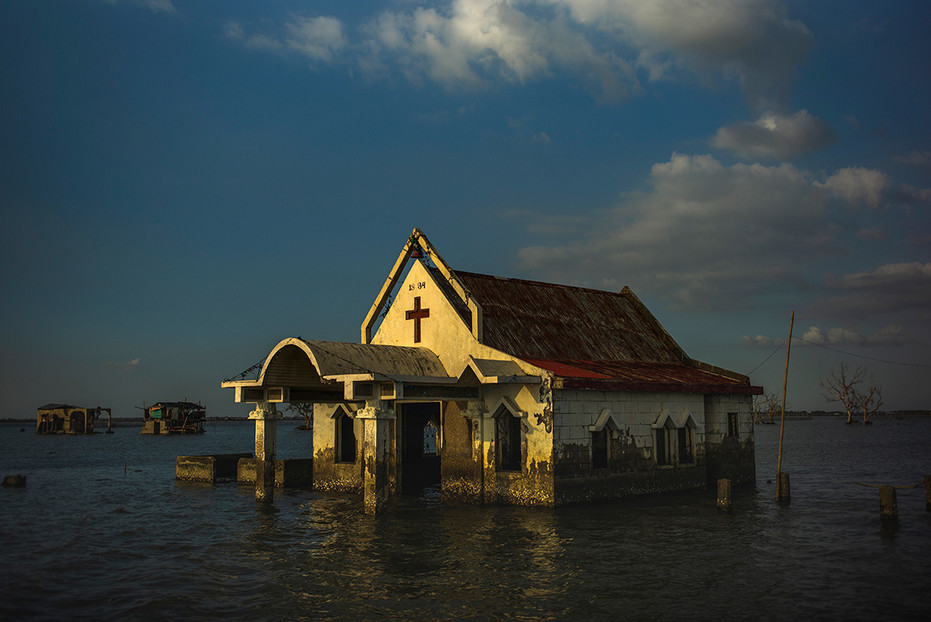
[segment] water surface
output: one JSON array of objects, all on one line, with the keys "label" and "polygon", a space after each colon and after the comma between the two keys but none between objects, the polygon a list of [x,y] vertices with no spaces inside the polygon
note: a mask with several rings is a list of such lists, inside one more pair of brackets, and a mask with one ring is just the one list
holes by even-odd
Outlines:
[{"label": "water surface", "polygon": [[[358,619],[561,619],[582,616],[592,619],[710,620],[715,619],[922,619],[931,608],[931,512],[926,512],[923,488],[897,491],[900,518],[895,528],[880,524],[878,491],[854,483],[917,484],[931,471],[931,420],[881,420],[872,426],[847,426],[835,418],[787,422],[783,470],[791,474],[791,504],[773,502],[778,426],[757,426],[758,486],[736,492],[733,513],[719,513],[712,491],[555,509],[445,505],[433,496],[397,498],[383,516],[364,516],[360,497],[320,494],[304,490],[277,491],[273,509],[256,505],[251,487],[229,483],[211,486],[174,481],[176,455],[251,451],[254,431],[250,422],[213,423],[201,436],[145,437],[132,427],[89,436],[37,436],[30,424],[0,424],[0,475],[19,473],[29,476],[26,489],[0,489],[0,619],[200,620],[205,619],[301,620]],[[279,458],[309,457],[311,436],[282,421],[278,431]]]}]

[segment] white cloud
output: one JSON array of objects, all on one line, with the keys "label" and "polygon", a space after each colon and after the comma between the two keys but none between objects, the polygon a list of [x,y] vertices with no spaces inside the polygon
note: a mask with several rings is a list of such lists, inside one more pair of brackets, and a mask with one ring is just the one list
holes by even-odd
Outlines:
[{"label": "white cloud", "polygon": [[917,188],[907,184],[901,184],[893,196],[896,201],[908,204],[912,204],[931,203],[931,189],[925,188]]},{"label": "white cloud", "polygon": [[649,3],[638,0],[542,0],[550,4],[566,7],[578,22],[615,34],[619,40],[631,43],[639,52],[640,63],[649,72],[652,79],[670,77],[670,73],[684,69],[715,72],[736,76],[740,81],[751,108],[758,112],[767,109],[783,110],[788,103],[796,67],[803,61],[812,45],[812,35],[801,21],[788,19],[784,5],[776,0],[655,0]]},{"label": "white cloud", "polygon": [[931,152],[927,151],[912,150],[907,156],[900,156],[896,158],[899,162],[930,170],[931,170]]},{"label": "white cloud", "polygon": [[863,202],[875,208],[879,206],[881,201],[883,192],[889,184],[889,177],[881,171],[863,168],[854,167],[841,169],[820,185],[830,191],[833,195],[853,203]]},{"label": "white cloud", "polygon": [[837,294],[813,305],[811,312],[836,317],[861,317],[865,318],[917,316],[926,323],[931,322],[931,263],[905,262],[882,265],[873,270],[848,274],[838,278],[828,280],[824,285]]},{"label": "white cloud", "polygon": [[790,116],[781,116],[771,112],[767,112],[754,122],[743,122],[719,129],[712,142],[715,147],[732,150],[743,158],[771,158],[788,159],[824,147],[835,140],[835,134],[827,123],[808,114],[807,110],[802,110]]},{"label": "white cloud", "polygon": [[409,79],[416,81],[423,76],[451,88],[476,87],[497,79],[520,84],[549,76],[557,68],[567,70],[604,100],[619,101],[638,88],[631,64],[616,56],[612,50],[599,50],[571,24],[557,17],[530,16],[518,9],[518,5],[530,5],[534,2],[502,2],[495,0],[457,0],[439,8],[418,8],[410,12],[384,12],[364,26],[363,33],[369,36],[361,66],[379,71],[395,62]]},{"label": "white cloud", "polygon": [[140,3],[148,8],[153,12],[174,13],[176,10],[171,0],[141,0]]},{"label": "white cloud", "polygon": [[497,81],[521,84],[551,77],[559,71],[569,75],[603,101],[618,102],[642,90],[635,69],[640,68],[653,80],[673,80],[690,73],[738,79],[753,110],[786,110],[795,71],[810,49],[813,38],[803,23],[788,18],[782,4],[776,0],[657,0],[648,3],[637,0],[448,0],[404,10],[387,10],[364,21],[349,37],[336,18],[316,18],[310,23],[294,17],[279,32],[233,36],[252,48],[293,49],[321,62],[335,59],[337,50],[349,52],[356,64],[369,75],[382,76],[397,72],[414,82],[429,80],[451,89],[482,87]]},{"label": "white cloud", "polygon": [[[154,13],[164,13],[168,14],[175,13],[176,9],[171,0],[131,0],[136,4],[147,8]],[[104,0],[105,3],[110,4],[115,4],[120,0]]]},{"label": "white cloud", "polygon": [[[815,326],[810,326],[803,334],[793,336],[793,347],[816,346],[846,346],[850,345],[867,346],[895,346],[907,344],[908,340],[901,325],[888,325],[871,335],[864,335],[855,329],[843,327],[835,327],[825,330]],[[770,349],[785,344],[785,337],[778,338],[761,335],[754,336],[741,336],[742,345],[753,348]]]},{"label": "white cloud", "polygon": [[342,22],[336,18],[325,16],[314,17],[292,16],[283,26],[282,32],[273,34],[259,33],[247,34],[242,24],[235,21],[227,22],[224,27],[224,35],[231,40],[238,41],[247,48],[281,53],[295,52],[319,62],[332,62],[346,45]]},{"label": "white cloud", "polygon": [[[626,194],[614,209],[584,215],[585,225],[577,221],[571,229],[551,215],[524,216],[529,233],[563,230],[562,243],[525,247],[517,253],[523,267],[536,278],[613,289],[628,285],[649,295],[667,300],[674,308],[737,309],[751,307],[762,297],[788,291],[809,295],[814,285],[826,292],[841,293],[838,283],[820,284],[815,265],[828,258],[849,257],[851,245],[882,236],[885,227],[863,227],[872,212],[864,207],[877,205],[888,180],[881,171],[845,168],[828,177],[785,163],[771,166],[740,163],[728,166],[709,155],[673,154],[669,161],[653,165],[647,191]],[[870,273],[846,278],[844,292],[865,281]],[[838,202],[858,202],[860,209],[847,208],[839,219]],[[931,292],[919,296],[931,306]]]},{"label": "white cloud", "polygon": [[674,154],[670,161],[653,165],[651,178],[652,192],[627,196],[619,207],[590,219],[589,234],[577,242],[555,247],[528,247],[518,253],[526,269],[550,278],[573,283],[581,273],[588,276],[594,286],[615,287],[627,284],[672,301],[678,307],[736,308],[748,306],[753,295],[776,283],[800,284],[804,277],[801,264],[808,259],[840,252],[824,223],[830,197],[813,183],[812,175],[789,164],[774,166],[738,164],[727,167],[712,157]]},{"label": "white cloud", "polygon": [[295,17],[286,24],[286,43],[288,47],[303,54],[311,59],[324,62],[332,60],[336,53],[345,46],[342,23],[337,18],[321,16],[312,18],[302,17]]},{"label": "white cloud", "polygon": [[902,325],[889,325],[872,335],[863,336],[859,331],[848,328],[835,327],[824,331],[816,326],[812,326],[802,334],[801,339],[804,343],[815,345],[852,345],[875,346],[901,345],[907,342],[903,333]]},{"label": "white cloud", "polygon": [[126,370],[133,370],[139,368],[141,365],[141,360],[139,357],[127,362],[121,363],[108,362],[107,366],[119,369]]}]

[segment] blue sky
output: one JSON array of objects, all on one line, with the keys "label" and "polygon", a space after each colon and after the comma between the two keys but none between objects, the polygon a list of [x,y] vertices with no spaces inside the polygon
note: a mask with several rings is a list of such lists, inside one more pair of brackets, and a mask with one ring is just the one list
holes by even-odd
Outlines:
[{"label": "blue sky", "polygon": [[284,336],[352,341],[411,228],[420,227],[455,269],[617,290],[629,284],[692,357],[748,374],[769,393],[781,393],[789,314],[797,312],[788,393],[789,408],[827,408],[817,381],[841,363],[866,366],[884,389],[885,409],[931,408],[931,80],[931,3],[911,2],[511,0],[338,2],[134,0],[0,1],[0,206],[2,210],[2,416],[28,416],[49,400],[113,407],[115,416],[136,416],[135,405],[182,398],[204,401],[213,415],[242,414],[218,383],[251,365]]}]

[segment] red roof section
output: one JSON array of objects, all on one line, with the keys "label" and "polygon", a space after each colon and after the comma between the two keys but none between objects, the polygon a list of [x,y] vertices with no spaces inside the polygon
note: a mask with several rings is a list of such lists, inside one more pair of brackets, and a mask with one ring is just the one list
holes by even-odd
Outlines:
[{"label": "red roof section", "polygon": [[762,394],[762,388],[750,386],[748,382],[683,364],[609,362],[605,361],[579,361],[524,359],[530,363],[554,373],[562,379],[561,388],[613,390],[687,392],[714,394],[726,393],[747,394]]}]

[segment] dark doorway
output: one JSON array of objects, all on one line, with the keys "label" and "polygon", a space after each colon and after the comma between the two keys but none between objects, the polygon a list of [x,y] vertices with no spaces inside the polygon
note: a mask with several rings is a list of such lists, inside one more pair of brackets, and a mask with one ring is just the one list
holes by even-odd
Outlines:
[{"label": "dark doorway", "polygon": [[424,489],[440,485],[440,403],[414,403],[402,405],[401,410],[400,466],[401,492],[405,494],[420,494]]}]

